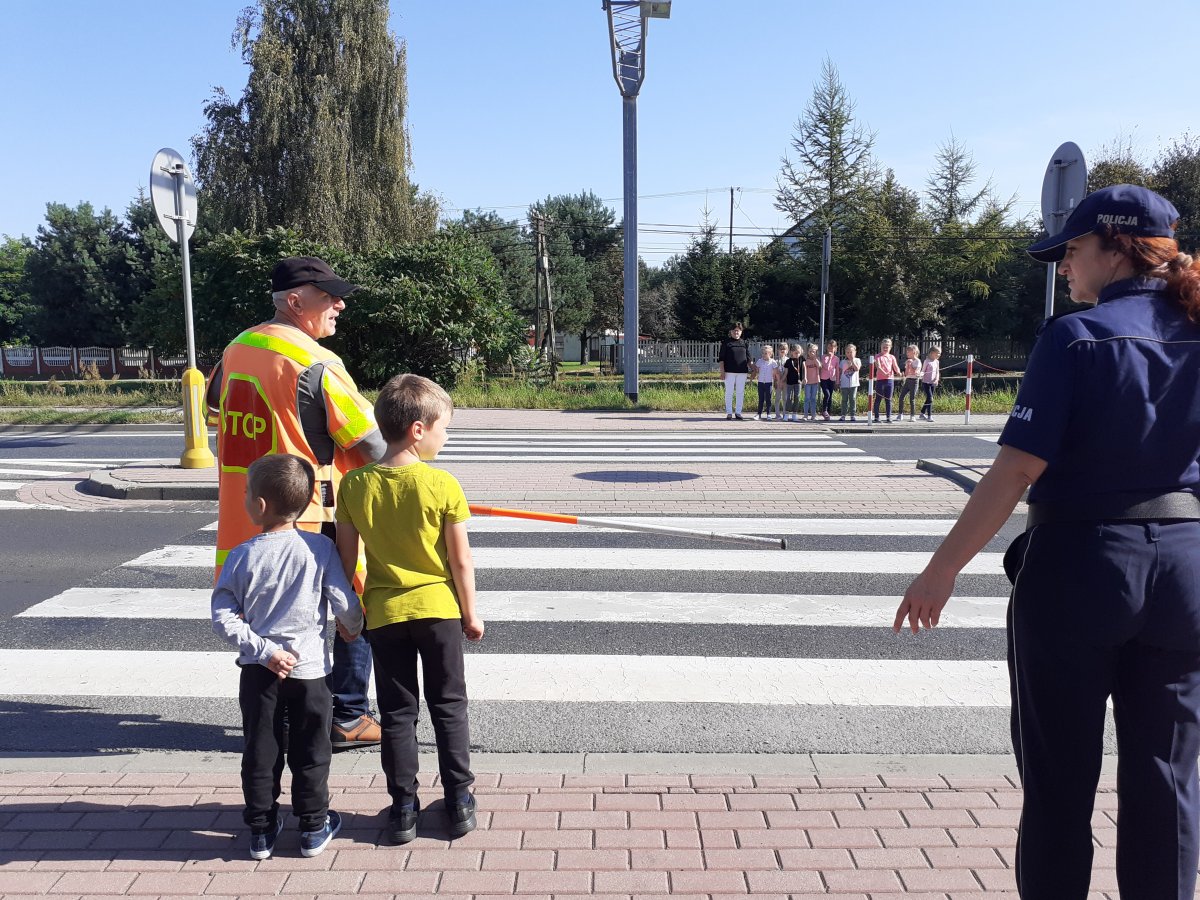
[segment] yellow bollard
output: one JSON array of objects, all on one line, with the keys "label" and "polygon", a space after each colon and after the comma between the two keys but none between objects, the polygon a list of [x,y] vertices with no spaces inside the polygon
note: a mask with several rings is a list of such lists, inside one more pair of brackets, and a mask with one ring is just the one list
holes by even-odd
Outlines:
[{"label": "yellow bollard", "polygon": [[185,469],[211,468],[215,466],[215,457],[209,447],[204,400],[205,380],[200,371],[194,368],[188,368],[183,372],[182,381],[185,422],[185,450],[180,459],[180,466]]}]

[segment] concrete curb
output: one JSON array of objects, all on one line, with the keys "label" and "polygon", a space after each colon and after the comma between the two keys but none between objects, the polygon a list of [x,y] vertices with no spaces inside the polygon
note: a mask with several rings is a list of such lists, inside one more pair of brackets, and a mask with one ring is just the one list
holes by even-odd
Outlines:
[{"label": "concrete curb", "polygon": [[90,474],[80,487],[83,492],[91,495],[123,500],[210,500],[215,501],[219,498],[216,484],[202,483],[143,484],[126,481],[116,477],[110,471],[98,471]]},{"label": "concrete curb", "polygon": [[987,467],[966,466],[956,462],[940,459],[918,459],[915,467],[919,469],[947,479],[963,488],[968,493],[972,492],[987,470]]}]

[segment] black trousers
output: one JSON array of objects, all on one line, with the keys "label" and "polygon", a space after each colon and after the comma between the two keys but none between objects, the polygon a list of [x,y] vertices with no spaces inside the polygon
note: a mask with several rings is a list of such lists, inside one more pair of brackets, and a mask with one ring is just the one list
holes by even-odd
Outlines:
[{"label": "black trousers", "polygon": [[757,382],[758,396],[758,410],[757,414],[761,417],[770,414],[772,390],[772,383]]},{"label": "black trousers", "polygon": [[281,751],[285,717],[288,724],[286,762],[292,774],[292,810],[299,817],[301,830],[312,831],[321,828],[327,814],[329,801],[328,780],[332,751],[330,735],[332,714],[332,698],[325,679],[280,679],[263,665],[248,665],[241,668],[239,699],[242,714],[244,742],[241,777],[245,802],[244,821],[256,833],[271,831],[277,819],[284,755]]},{"label": "black trousers", "polygon": [[935,386],[933,383],[928,383],[922,382],[921,387],[924,400],[922,408],[922,414],[928,417],[932,417],[933,402]]},{"label": "black trousers", "polygon": [[1017,888],[1023,900],[1083,900],[1087,897],[1093,857],[1092,812],[1102,759],[1107,701],[1111,696],[1119,756],[1116,873],[1122,900],[1180,900],[1193,897],[1200,846],[1200,786],[1196,774],[1200,751],[1200,585],[1195,562],[1200,541],[1200,522],[1156,523],[1056,523],[1041,525],[1018,537],[1005,556],[1005,567],[1014,583],[1008,614],[1008,656],[1012,695],[1012,738],[1024,793],[1016,857]]},{"label": "black trousers", "polygon": [[874,383],[875,389],[874,418],[879,420],[880,408],[881,404],[885,404],[886,410],[885,415],[889,420],[892,416],[892,412],[894,381],[887,379],[876,379]]},{"label": "black trousers", "polygon": [[837,387],[837,382],[834,380],[824,379],[820,381],[821,394],[821,398],[818,411],[825,415],[832,415],[832,401],[834,393]]},{"label": "black trousers", "polygon": [[917,392],[918,379],[909,377],[911,378],[905,378],[901,386],[898,401],[898,413],[903,416],[904,408],[904,402],[907,396],[909,403],[909,416],[915,416],[915,403]]},{"label": "black trousers", "polygon": [[470,768],[469,733],[461,619],[420,619],[383,626],[365,631],[372,648],[382,731],[381,761],[394,813],[413,802],[418,790],[418,748],[416,732],[420,701],[417,666],[420,661],[426,701],[435,735],[444,798],[451,803],[475,781]]}]

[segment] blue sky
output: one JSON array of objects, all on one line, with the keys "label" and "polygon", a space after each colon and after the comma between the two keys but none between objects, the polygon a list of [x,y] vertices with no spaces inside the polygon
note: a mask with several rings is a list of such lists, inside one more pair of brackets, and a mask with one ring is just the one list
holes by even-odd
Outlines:
[{"label": "blue sky", "polygon": [[[639,101],[639,188],[642,255],[654,265],[687,244],[687,236],[655,234],[653,223],[695,226],[707,207],[722,232],[729,226],[729,186],[740,187],[733,222],[738,244],[757,243],[748,233],[787,226],[772,202],[779,163],[828,54],[856,101],[858,120],[877,132],[876,155],[909,187],[922,188],[939,144],[952,133],[974,153],[980,173],[1004,196],[1016,195],[1020,214],[1036,210],[1045,163],[1058,144],[1073,139],[1089,154],[1123,134],[1150,159],[1162,143],[1198,126],[1185,75],[1195,56],[1193,29],[1171,25],[1192,20],[1200,7],[1194,0],[1168,5],[1155,21],[1139,23],[1129,2],[1046,0],[819,3],[812,0],[674,0],[671,20],[650,22],[647,75]],[[451,217],[461,208],[485,207],[520,218],[530,202],[555,193],[593,190],[621,212],[621,101],[611,73],[606,21],[598,0],[392,0],[392,28],[408,43],[410,111],[416,181],[439,196]],[[239,11],[249,0],[194,0],[190,3],[81,0],[1,1],[8,40],[0,64],[5,91],[4,139],[0,141],[0,234],[35,234],[48,201],[87,202],[121,211],[146,180],[155,150],[169,145],[189,156],[189,138],[203,126],[202,103],[217,84],[238,95],[247,73],[229,40]]]}]

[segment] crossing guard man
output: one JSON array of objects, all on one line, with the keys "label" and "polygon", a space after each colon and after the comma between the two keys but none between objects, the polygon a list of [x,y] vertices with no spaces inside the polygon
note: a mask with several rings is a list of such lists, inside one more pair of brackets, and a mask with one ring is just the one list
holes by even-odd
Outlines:
[{"label": "crossing guard man", "polygon": [[[311,461],[317,476],[312,500],[296,526],[334,538],[334,506],[341,477],[345,472],[380,458],[386,447],[375,424],[372,405],[362,397],[338,357],[317,344],[335,333],[337,316],[347,307],[344,298],[359,288],[337,277],[325,261],[315,257],[291,257],[278,262],[270,277],[275,318],[242,332],[228,346],[208,382],[207,403],[218,419],[219,510],[216,561],[218,575],[228,552],[257,532],[244,507],[247,468],[258,458],[273,453],[292,453]],[[380,724],[370,713],[367,694],[371,665],[370,647],[364,639],[349,643],[335,639],[330,687],[334,699],[332,745],[336,748],[369,746],[381,742]]]},{"label": "crossing guard man", "polygon": [[1013,583],[1008,612],[1008,659],[1012,700],[1012,739],[1024,793],[1015,860],[1017,889],[1023,900],[1083,900],[1088,896],[1094,847],[1091,820],[1103,755],[1107,703],[1111,697],[1118,749],[1116,875],[1122,900],[1181,900],[1194,897],[1200,846],[1200,482],[1200,262],[1181,252],[1174,237],[1178,212],[1166,199],[1143,187],[1116,184],[1084,197],[1058,234],[1031,246],[1028,253],[1040,262],[1058,262],[1075,301],[1094,306],[1050,319],[1036,341],[994,464],[973,492],[958,522],[903,598],[893,628],[935,626],[960,570],[994,536],[1030,484],[1027,527],[1005,554],[1005,569]]}]

